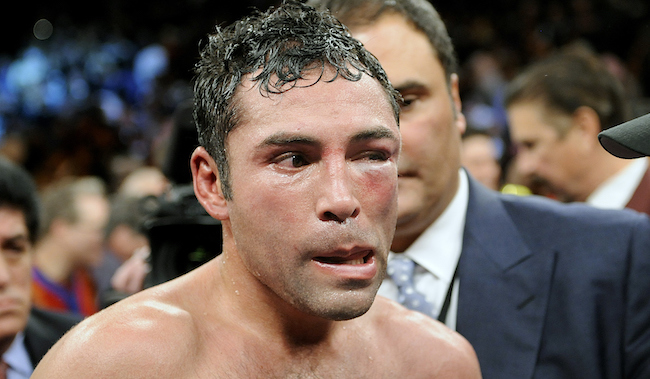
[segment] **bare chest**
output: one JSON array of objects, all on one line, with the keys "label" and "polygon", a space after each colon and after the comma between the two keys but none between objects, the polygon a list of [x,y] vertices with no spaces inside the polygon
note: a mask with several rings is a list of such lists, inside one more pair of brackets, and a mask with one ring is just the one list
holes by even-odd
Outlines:
[{"label": "bare chest", "polygon": [[205,351],[199,355],[188,370],[188,378],[258,378],[307,379],[318,378],[322,379],[357,378],[394,378],[400,370],[396,370],[389,357],[380,356],[378,349],[374,347],[351,348],[342,344],[338,349],[327,349],[327,351],[306,351],[298,353],[289,353],[283,348],[269,344],[248,343],[226,346],[210,351]]}]

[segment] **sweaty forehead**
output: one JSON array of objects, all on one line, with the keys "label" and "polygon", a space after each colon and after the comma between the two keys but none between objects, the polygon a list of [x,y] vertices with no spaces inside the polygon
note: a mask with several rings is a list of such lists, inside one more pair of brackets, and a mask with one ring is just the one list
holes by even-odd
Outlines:
[{"label": "sweaty forehead", "polygon": [[[271,118],[281,118],[306,109],[314,109],[313,113],[303,111],[302,118],[318,121],[318,114],[323,118],[335,118],[338,114],[357,109],[357,116],[362,117],[377,113],[383,116],[388,112],[393,116],[393,108],[387,93],[377,79],[362,73],[360,80],[354,81],[338,76],[334,69],[323,70],[310,70],[304,73],[304,77],[294,82],[286,84],[277,92],[269,92],[260,87],[259,81],[252,80],[254,74],[244,77],[233,99],[237,112],[237,126],[248,124],[255,124]],[[327,114],[321,114],[321,109],[327,109]]]},{"label": "sweaty forehead", "polygon": [[272,74],[267,77],[262,75],[263,69],[261,68],[251,73],[244,75],[238,88],[235,94],[241,94],[253,90],[257,91],[263,96],[269,97],[283,93],[295,88],[306,88],[314,85],[319,82],[330,82],[336,80],[339,76],[335,68],[330,65],[315,61],[302,69],[300,73],[301,78],[283,83],[277,74]]}]

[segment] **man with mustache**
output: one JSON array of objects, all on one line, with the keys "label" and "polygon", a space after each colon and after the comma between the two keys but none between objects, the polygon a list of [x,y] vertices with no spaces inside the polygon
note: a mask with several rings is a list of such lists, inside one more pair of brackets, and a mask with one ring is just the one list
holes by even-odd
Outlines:
[{"label": "man with mustache", "polygon": [[223,254],[182,277],[135,294],[90,318],[63,338],[38,366],[33,378],[116,377],[196,378],[395,378],[479,378],[480,374],[475,355],[465,340],[439,323],[383,298],[373,302],[384,275],[387,254],[394,232],[397,208],[397,161],[400,150],[397,96],[378,63],[333,17],[296,2],[287,2],[277,9],[248,17],[227,28],[218,28],[203,46],[195,83],[195,114],[201,143],[190,158],[195,194],[208,213],[223,223]]},{"label": "man with mustache", "polygon": [[[435,9],[425,0],[316,0],[309,3],[331,10],[381,63],[394,87],[400,91],[404,100],[400,117],[402,152],[400,157],[397,228],[388,265],[390,274],[394,263],[415,262],[413,286],[405,286],[401,277],[394,275],[384,281],[379,293],[423,310],[427,315],[443,320],[467,339],[476,351],[484,378],[505,379],[554,378],[650,378],[650,302],[646,293],[650,285],[650,224],[647,217],[624,211],[604,211],[581,204],[568,205],[537,197],[508,196],[486,189],[463,170],[460,163],[461,138],[466,125],[461,109],[454,49],[444,24]],[[414,287],[426,299],[427,307],[410,303]]]},{"label": "man with mustache", "polygon": [[0,378],[29,378],[35,366],[51,346],[69,329],[80,320],[70,315],[54,313],[31,307],[31,275],[33,256],[33,247],[39,225],[39,202],[37,190],[33,180],[25,170],[5,158],[0,157],[0,357]]}]

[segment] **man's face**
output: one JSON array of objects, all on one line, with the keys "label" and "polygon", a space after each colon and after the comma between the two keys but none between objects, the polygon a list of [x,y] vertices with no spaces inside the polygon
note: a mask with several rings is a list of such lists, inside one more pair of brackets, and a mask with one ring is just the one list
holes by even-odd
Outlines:
[{"label": "man's face", "polygon": [[14,208],[6,207],[0,207],[0,343],[10,342],[18,331],[24,330],[30,310],[31,286],[32,248],[23,212]]},{"label": "man's face", "polygon": [[498,190],[501,169],[497,157],[497,149],[491,137],[483,135],[473,135],[464,139],[462,143],[462,154],[461,161],[463,166],[475,179],[491,189]]},{"label": "man's face", "polygon": [[[517,174],[522,176],[523,180],[532,180],[544,184],[556,196],[565,201],[584,201],[586,198],[579,196],[582,192],[580,188],[584,175],[590,171],[587,166],[591,163],[585,156],[589,144],[586,144],[578,128],[572,127],[572,116],[550,112],[545,105],[537,101],[522,101],[513,104],[507,109],[512,139],[517,147],[516,164]],[[564,136],[560,136],[557,127],[552,125],[560,125],[569,131]]]},{"label": "man's face", "polygon": [[[314,75],[282,95],[262,96],[258,88],[246,80],[238,95],[242,111],[241,123],[228,135],[227,148],[234,198],[228,202],[228,216],[238,253],[249,272],[270,291],[301,311],[330,319],[348,319],[364,314],[371,305],[384,275],[387,254],[394,233],[397,207],[397,162],[400,146],[399,130],[387,96],[378,82],[364,74],[358,83],[339,78],[330,83],[322,79],[313,86],[298,87],[313,83]],[[323,74],[326,79],[334,76],[330,69]]]},{"label": "man's face", "polygon": [[83,267],[91,267],[99,263],[103,256],[104,230],[108,221],[110,210],[110,206],[108,201],[104,196],[100,195],[82,194],[77,198],[76,203],[79,219],[74,223],[66,225],[66,235],[67,245],[77,264]]},{"label": "man's face", "polygon": [[363,42],[366,48],[378,58],[393,85],[400,91],[405,100],[400,119],[400,127],[402,135],[402,154],[399,164],[399,204],[397,228],[393,245],[394,251],[403,251],[442,213],[455,194],[458,186],[458,171],[460,167],[460,140],[465,128],[465,119],[461,113],[457,79],[454,74],[450,95],[444,71],[425,34],[417,30],[401,16],[393,14],[382,16],[374,25],[351,29],[353,36]]}]

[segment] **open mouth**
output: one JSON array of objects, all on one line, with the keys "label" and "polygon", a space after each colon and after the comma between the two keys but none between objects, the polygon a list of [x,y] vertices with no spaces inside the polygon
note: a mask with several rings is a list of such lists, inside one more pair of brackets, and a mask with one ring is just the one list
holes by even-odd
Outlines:
[{"label": "open mouth", "polygon": [[363,256],[359,257],[357,254],[355,257],[340,257],[336,256],[324,257],[315,257],[314,260],[318,262],[329,264],[348,265],[360,265],[368,262],[373,252],[369,252]]},{"label": "open mouth", "polygon": [[378,277],[379,265],[375,256],[376,252],[373,248],[368,249],[363,249],[333,251],[330,253],[326,253],[322,256],[313,257],[312,261],[315,265],[321,274],[323,274],[334,280],[341,280],[348,285],[355,283],[361,287],[365,287]]}]

